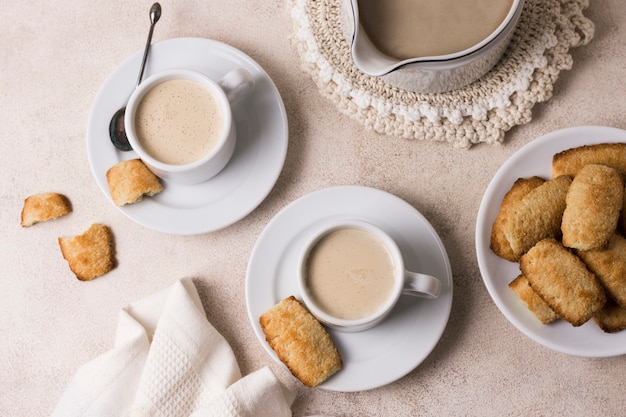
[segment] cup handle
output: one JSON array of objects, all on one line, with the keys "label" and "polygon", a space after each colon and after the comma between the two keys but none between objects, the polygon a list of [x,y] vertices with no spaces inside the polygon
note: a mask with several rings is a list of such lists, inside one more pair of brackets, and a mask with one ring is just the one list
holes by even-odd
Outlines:
[{"label": "cup handle", "polygon": [[441,284],[440,280],[432,276],[424,274],[409,271],[405,271],[404,287],[403,294],[429,298],[436,298],[439,296],[441,289]]},{"label": "cup handle", "polygon": [[225,93],[228,99],[232,103],[242,96],[244,92],[245,92],[253,86],[255,82],[254,78],[250,72],[243,68],[236,68],[227,73],[224,77],[219,80],[218,83]]}]

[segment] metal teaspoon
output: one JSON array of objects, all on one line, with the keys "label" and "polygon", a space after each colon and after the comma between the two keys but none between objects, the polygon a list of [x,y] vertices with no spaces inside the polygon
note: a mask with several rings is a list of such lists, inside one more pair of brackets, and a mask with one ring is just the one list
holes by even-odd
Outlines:
[{"label": "metal teaspoon", "polygon": [[[109,134],[112,142],[116,148],[122,151],[130,151],[132,148],[128,141],[125,131],[124,124],[125,107],[121,107],[112,117],[109,127]],[[140,69],[139,75],[137,80],[136,87],[141,83],[143,76],[154,28],[161,15],[161,5],[157,2],[152,5],[149,15],[151,23]]]}]

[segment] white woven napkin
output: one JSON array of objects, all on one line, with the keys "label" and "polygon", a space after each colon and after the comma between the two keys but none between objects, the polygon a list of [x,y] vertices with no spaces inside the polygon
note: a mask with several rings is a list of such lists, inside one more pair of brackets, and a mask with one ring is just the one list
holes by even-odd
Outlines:
[{"label": "white woven napkin", "polygon": [[64,392],[52,415],[56,417],[95,417],[186,416],[200,417],[209,416],[273,417],[292,416],[291,407],[294,397],[266,366],[243,378],[230,346],[208,321],[194,284],[190,279],[182,279],[163,291],[134,303],[120,311],[115,344],[112,349],[82,366]]}]

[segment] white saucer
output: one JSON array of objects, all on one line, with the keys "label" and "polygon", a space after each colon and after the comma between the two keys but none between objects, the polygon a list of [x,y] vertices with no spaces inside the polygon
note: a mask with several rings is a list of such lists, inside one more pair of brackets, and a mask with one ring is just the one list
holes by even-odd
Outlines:
[{"label": "white saucer", "polygon": [[[286,112],[278,90],[266,72],[253,60],[242,52],[228,45],[212,40],[196,38],[178,38],[152,44],[144,78],[156,72],[174,68],[184,68],[199,71],[215,79],[220,78],[235,67],[242,67],[250,71],[257,82],[247,96],[233,104],[233,114],[238,134],[237,146],[230,163],[219,175],[204,183],[192,186],[183,186],[164,181],[164,191],[154,197],[144,199],[139,203],[118,208],[130,219],[148,228],[166,233],[185,235],[207,233],[229,226],[247,215],[261,203],[272,189],[282,169],[287,152],[288,132]],[[118,151],[111,143],[108,134],[110,119],[116,110],[124,106],[135,86],[141,60],[142,52],[137,52],[118,67],[107,79],[97,95],[91,109],[87,131],[87,145],[89,161],[93,175],[104,194],[112,203],[105,175],[109,168],[120,161],[138,157],[133,151],[125,152]]]},{"label": "white saucer", "polygon": [[330,391],[361,391],[382,386],[401,378],[415,368],[427,357],[438,342],[446,326],[452,303],[452,273],[446,251],[439,237],[428,221],[414,208],[400,198],[379,190],[360,186],[344,186],[324,189],[302,197],[282,209],[262,232],[252,252],[246,276],[246,301],[249,317],[255,333],[262,346],[277,363],[281,363],[267,343],[258,322],[259,316],[284,298],[293,295],[301,300],[297,282],[297,259],[315,224],[329,219],[354,218],[370,221],[388,232],[397,242],[404,256],[407,268],[438,277],[443,282],[440,298],[430,299],[403,296],[393,312],[383,323],[372,329],[357,334],[328,330],[342,355],[343,369],[319,386]]},{"label": "white saucer", "polygon": [[610,334],[604,332],[591,320],[582,326],[574,327],[562,320],[546,325],[542,325],[508,286],[509,282],[519,275],[520,271],[517,263],[510,262],[496,256],[490,249],[490,236],[493,223],[499,211],[502,199],[517,178],[537,175],[545,179],[551,179],[551,165],[553,155],[564,150],[575,147],[606,142],[626,142],[626,131],[609,127],[585,126],[564,129],[552,132],[534,140],[520,149],[502,165],[485,191],[478,213],[476,227],[476,248],[478,262],[483,280],[493,300],[505,317],[524,334],[539,343],[553,350],[573,355],[587,357],[605,357],[626,354],[626,331]]}]

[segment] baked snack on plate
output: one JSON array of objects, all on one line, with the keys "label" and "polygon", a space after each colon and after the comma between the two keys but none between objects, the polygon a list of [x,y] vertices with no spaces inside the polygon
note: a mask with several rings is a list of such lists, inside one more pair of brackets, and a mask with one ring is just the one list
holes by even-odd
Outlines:
[{"label": "baked snack on plate", "polygon": [[67,197],[61,194],[53,192],[47,192],[29,196],[25,199],[23,208],[21,214],[21,226],[28,227],[37,223],[57,218],[64,215],[69,214],[72,210],[71,205]]},{"label": "baked snack on plate", "polygon": [[599,164],[611,167],[617,170],[621,175],[626,176],[626,143],[601,143],[592,145],[585,145],[568,149],[553,155],[552,162],[552,174],[554,178],[561,175],[567,175],[573,177],[585,166],[591,164]]},{"label": "baked snack on plate", "polygon": [[545,180],[537,176],[527,178],[521,178],[517,179],[511,188],[504,196],[497,216],[492,227],[490,243],[490,247],[496,255],[513,262],[517,262],[520,255],[516,255],[511,248],[509,241],[504,233],[512,216],[523,197],[533,189],[543,184]]},{"label": "baked snack on plate", "polygon": [[62,254],[68,263],[70,268],[79,280],[86,281],[91,280],[105,274],[114,268],[115,264],[112,234],[107,226],[100,224],[93,224],[84,234],[71,237],[59,237],[58,239]]},{"label": "baked snack on plate", "polygon": [[121,206],[134,203],[141,201],[144,195],[148,196],[152,196],[162,191],[163,187],[156,175],[154,175],[140,159],[133,159],[117,163],[106,172],[107,181],[112,199],[117,206]]},{"label": "baked snack on plate", "polygon": [[588,270],[582,260],[553,238],[548,238],[539,242],[520,259],[520,269],[527,278],[533,290],[561,317],[574,326],[579,326],[591,319],[594,314],[604,306],[606,299],[604,290],[595,275]]},{"label": "baked snack on plate", "polygon": [[606,333],[614,333],[626,329],[626,309],[621,307],[611,300],[609,299],[603,308],[594,315],[594,320],[599,327]]},{"label": "baked snack on plate", "polygon": [[316,387],[341,369],[342,363],[340,355],[329,335],[321,324],[293,295],[281,301],[269,310],[261,315],[259,322],[266,337],[266,341],[292,373],[296,377],[305,385],[309,387]]},{"label": "baked snack on plate", "polygon": [[512,212],[509,221],[504,225],[503,232],[511,247],[513,254],[518,259],[540,240],[550,237],[560,237],[562,216],[565,209],[565,198],[572,180],[566,176],[561,176],[543,183],[524,195]]},{"label": "baked snack on plate", "polygon": [[624,195],[624,187],[621,176],[615,169],[602,165],[589,164],[583,167],[574,178],[567,193],[565,209],[563,213],[561,229],[562,233],[562,242],[564,246],[581,250],[587,250],[600,249],[606,245],[616,229],[623,203]]},{"label": "baked snack on plate", "polygon": [[619,232],[620,230],[622,234],[626,235],[626,210],[623,208],[626,208],[626,190],[625,188],[624,197],[622,208],[618,221],[618,226]]},{"label": "baked snack on plate", "polygon": [[618,303],[622,308],[626,308],[626,238],[620,235],[616,234],[611,237],[606,248],[598,250],[586,251],[579,251],[578,255],[586,265],[590,271],[594,273],[601,283],[610,297]]},{"label": "baked snack on plate", "polygon": [[527,307],[537,318],[542,324],[547,324],[551,323],[559,318],[558,316],[550,307],[531,287],[526,277],[521,273],[516,279],[509,283],[509,287],[517,294]]}]

